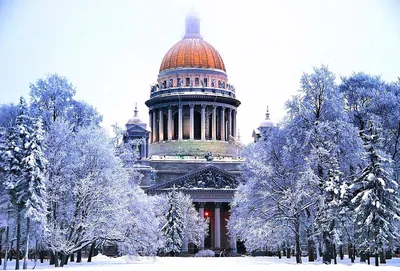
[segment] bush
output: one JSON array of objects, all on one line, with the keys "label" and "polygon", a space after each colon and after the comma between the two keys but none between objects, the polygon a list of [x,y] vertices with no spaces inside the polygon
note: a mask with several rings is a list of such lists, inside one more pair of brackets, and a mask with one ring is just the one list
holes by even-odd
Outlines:
[{"label": "bush", "polygon": [[199,251],[199,252],[195,254],[195,257],[213,257],[215,256],[215,252],[211,250],[203,250]]}]

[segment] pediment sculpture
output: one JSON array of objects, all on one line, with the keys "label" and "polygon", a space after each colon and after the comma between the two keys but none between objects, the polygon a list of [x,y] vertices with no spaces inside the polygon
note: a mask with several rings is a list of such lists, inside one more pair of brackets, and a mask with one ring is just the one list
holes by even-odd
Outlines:
[{"label": "pediment sculpture", "polygon": [[222,175],[218,173],[211,170],[207,170],[197,175],[188,177],[175,183],[175,187],[179,188],[194,189],[199,188],[199,189],[203,188],[226,189],[235,189],[238,185],[238,181],[234,178],[230,176]]}]

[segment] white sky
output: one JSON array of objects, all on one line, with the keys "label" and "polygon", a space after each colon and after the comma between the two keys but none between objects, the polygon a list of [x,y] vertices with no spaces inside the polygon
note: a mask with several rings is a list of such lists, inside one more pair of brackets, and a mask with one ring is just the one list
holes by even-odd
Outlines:
[{"label": "white sky", "polygon": [[338,0],[332,1],[290,0],[263,1],[201,0],[196,1],[180,0],[112,0],[107,1],[95,0],[0,0],[0,103],[17,102],[20,95],[28,97],[29,85],[49,73],[57,73],[67,77],[77,88],[77,98],[94,105],[104,117],[103,126],[108,127],[116,121],[122,125],[133,115],[134,105],[137,101],[141,117],[148,121],[148,112],[144,102],[149,98],[150,86],[156,80],[162,59],[169,48],[181,39],[184,33],[184,18],[193,5],[201,20],[201,33],[204,39],[213,45],[223,57],[230,82],[236,86],[237,96],[242,103],[238,111],[238,127],[244,142],[251,142],[251,131],[264,119],[265,109],[269,104],[272,120],[279,121],[284,115],[284,103],[297,91],[302,72],[312,72],[312,67],[326,64],[338,76],[360,71],[380,75],[387,81],[395,81],[400,74],[400,0]]}]

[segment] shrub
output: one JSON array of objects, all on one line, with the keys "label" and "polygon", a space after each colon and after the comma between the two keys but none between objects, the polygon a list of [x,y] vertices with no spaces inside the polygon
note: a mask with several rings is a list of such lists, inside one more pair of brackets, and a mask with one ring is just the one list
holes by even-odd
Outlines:
[{"label": "shrub", "polygon": [[209,249],[205,250],[202,250],[195,254],[195,257],[213,257],[215,256],[215,252],[211,250],[207,250]]}]

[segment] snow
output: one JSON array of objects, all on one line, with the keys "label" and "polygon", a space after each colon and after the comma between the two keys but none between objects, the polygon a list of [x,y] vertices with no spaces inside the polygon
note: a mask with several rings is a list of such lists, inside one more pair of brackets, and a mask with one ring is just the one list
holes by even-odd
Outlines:
[{"label": "snow", "polygon": [[[229,270],[227,271],[242,270],[262,271],[269,270],[288,270],[292,271],[301,270],[313,271],[326,270],[358,270],[362,271],[369,270],[376,270],[374,264],[374,259],[371,257],[371,266],[364,263],[360,263],[358,257],[353,265],[350,263],[349,259],[339,260],[337,265],[326,265],[319,262],[307,263],[307,257],[303,257],[303,264],[295,264],[295,257],[288,259],[284,258],[280,259],[276,257],[240,257],[212,258],[208,257],[204,258],[190,257],[127,257],[111,258],[101,255],[99,255],[93,258],[93,262],[89,263],[85,262],[81,263],[70,263],[59,270],[68,269],[106,271],[113,271],[117,270],[122,271],[136,271],[171,270],[177,271],[182,270],[200,271],[209,270]],[[395,258],[391,260],[387,260],[387,265],[381,265],[378,269],[395,270],[400,266],[400,258]],[[35,269],[46,270],[54,270],[55,266],[49,266],[47,262],[42,264],[38,263]],[[8,270],[13,267],[14,262],[8,262]],[[33,262],[30,262],[28,269],[33,268]]]}]

